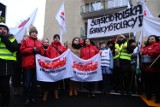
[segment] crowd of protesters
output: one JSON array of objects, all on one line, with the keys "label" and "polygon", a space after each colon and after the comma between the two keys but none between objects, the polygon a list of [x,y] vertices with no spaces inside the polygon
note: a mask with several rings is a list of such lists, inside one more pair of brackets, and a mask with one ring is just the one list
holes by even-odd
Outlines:
[{"label": "crowd of protesters", "polygon": [[[25,105],[29,105],[35,102],[39,96],[40,93],[42,101],[46,101],[48,97],[48,93],[53,94],[55,99],[60,99],[59,92],[58,90],[65,86],[65,90],[69,96],[78,96],[78,91],[82,89],[82,87],[86,89],[88,97],[95,97],[96,90],[100,91],[104,94],[109,95],[111,91],[117,92],[123,95],[130,95],[134,92],[145,92],[147,100],[151,100],[154,94],[156,98],[155,102],[160,104],[160,84],[159,86],[160,80],[160,45],[158,37],[154,35],[149,36],[147,40],[146,45],[140,49],[140,51],[133,55],[133,53],[137,45],[134,39],[128,39],[128,41],[124,35],[118,35],[116,40],[114,39],[100,41],[96,47],[95,43],[92,40],[87,38],[83,40],[79,37],[75,37],[72,41],[67,41],[63,47],[60,41],[60,37],[57,33],[53,37],[53,42],[46,38],[41,41],[37,39],[38,32],[35,26],[30,27],[29,32],[29,36],[23,39],[19,45],[13,35],[9,34],[9,30],[8,26],[3,23],[0,23],[0,86],[0,96],[2,100],[2,107],[9,107],[10,99],[10,90],[9,81],[12,76],[12,83],[14,90],[14,95],[20,95],[20,87],[22,86],[24,97],[25,95]],[[40,82],[36,80],[36,72],[35,55],[38,54],[50,58],[54,58],[64,53],[68,48],[76,55],[82,59],[87,60],[91,58],[95,55],[99,53],[101,56],[101,71],[103,76],[103,80],[99,82],[89,82],[83,83],[70,80],[71,79],[62,80],[55,82]],[[140,56],[140,72],[136,75],[136,56]],[[135,75],[142,80],[138,81],[140,79],[135,79]],[[134,58],[135,62],[131,63]],[[137,80],[136,84],[135,81]]]}]

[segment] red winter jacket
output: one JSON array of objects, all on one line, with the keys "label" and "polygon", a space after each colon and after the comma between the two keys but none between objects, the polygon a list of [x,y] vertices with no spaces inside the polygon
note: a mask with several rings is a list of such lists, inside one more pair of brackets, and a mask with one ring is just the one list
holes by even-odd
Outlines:
[{"label": "red winter jacket", "polygon": [[148,55],[152,57],[157,57],[160,53],[160,43],[156,42],[152,43],[150,45],[143,48],[142,55]]},{"label": "red winter jacket", "polygon": [[81,58],[86,60],[91,58],[98,53],[99,53],[99,51],[96,46],[91,45],[87,45],[84,47],[82,47],[81,52],[80,58],[81,56]]},{"label": "red winter jacket", "polygon": [[59,56],[61,54],[57,53],[57,50],[51,46],[47,46],[49,47],[46,49],[44,49],[45,54],[43,55],[49,58],[54,58]]},{"label": "red winter jacket", "polygon": [[[151,43],[150,45],[143,48],[142,55],[147,55],[155,58],[159,56],[160,54],[160,43],[154,42],[155,43]],[[160,64],[160,62],[159,64],[157,60],[158,65],[150,67],[148,67],[152,64],[143,64],[142,62],[142,71],[145,72],[154,72],[158,71],[159,73],[160,66],[159,68]]]},{"label": "red winter jacket", "polygon": [[41,51],[41,55],[44,55],[44,52],[42,44],[40,40],[33,38],[30,36],[22,40],[21,47],[20,46],[20,51],[22,55],[22,68],[29,69],[35,68],[36,64],[35,63],[35,55],[33,53],[34,46]]},{"label": "red winter jacket", "polygon": [[67,50],[60,42],[54,42],[54,40],[51,44],[51,46],[55,48],[57,50],[57,54],[61,54]]}]

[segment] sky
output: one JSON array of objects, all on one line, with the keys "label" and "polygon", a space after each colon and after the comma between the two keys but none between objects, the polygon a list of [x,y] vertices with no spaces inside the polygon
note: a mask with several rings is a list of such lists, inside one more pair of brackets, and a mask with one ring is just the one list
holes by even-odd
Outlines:
[{"label": "sky", "polygon": [[45,7],[45,1],[47,0],[0,0],[1,3],[7,6],[6,17],[6,23],[9,27],[13,27],[17,26],[23,21],[30,16],[35,9],[38,8],[37,14],[35,20],[34,24],[33,25],[37,28],[38,32],[38,38],[41,39],[43,38],[44,21]]}]

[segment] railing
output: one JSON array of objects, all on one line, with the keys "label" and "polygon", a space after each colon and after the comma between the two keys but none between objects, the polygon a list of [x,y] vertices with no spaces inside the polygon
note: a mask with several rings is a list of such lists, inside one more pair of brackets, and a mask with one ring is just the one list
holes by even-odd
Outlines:
[{"label": "railing", "polygon": [[86,13],[98,11],[106,9],[115,8],[122,7],[123,6],[127,6],[128,4],[128,0],[109,0],[105,1],[97,1],[90,3],[84,4],[86,5],[81,5],[81,13]]}]

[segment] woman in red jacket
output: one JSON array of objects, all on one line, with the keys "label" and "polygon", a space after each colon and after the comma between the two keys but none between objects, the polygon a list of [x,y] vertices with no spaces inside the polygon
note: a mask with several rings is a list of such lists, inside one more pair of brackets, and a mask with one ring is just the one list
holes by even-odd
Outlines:
[{"label": "woman in red jacket", "polygon": [[157,95],[156,96],[156,101],[154,102],[160,103],[160,85],[155,83],[160,83],[160,72],[159,68],[160,64],[159,65],[158,61],[152,66],[150,66],[156,58],[157,57],[160,55],[160,43],[158,43],[159,40],[157,36],[153,35],[149,36],[145,47],[141,49],[142,61],[141,59],[142,65],[142,78],[144,81],[145,88],[146,92],[146,96],[148,100],[151,100],[153,94]]},{"label": "woman in red jacket", "polygon": [[[99,51],[95,45],[90,39],[86,38],[84,41],[83,47],[82,47],[80,56],[81,58],[86,60],[91,58],[97,54],[98,52],[99,54]],[[88,81],[87,86],[89,92],[88,96],[91,97],[95,97],[95,92],[94,94],[95,88],[95,82],[89,82]]]},{"label": "woman in red jacket", "polygon": [[[56,33],[53,37],[53,42],[51,44],[52,47],[56,49],[56,55],[60,54],[60,55],[67,50],[61,43],[60,40],[60,36],[57,34]],[[64,81],[56,81],[58,82],[54,82],[54,86],[55,90],[54,89],[55,99],[59,99],[58,88],[60,84],[61,83]]]},{"label": "woman in red jacket", "polygon": [[26,39],[23,39],[20,47],[20,51],[22,55],[22,60],[23,76],[23,80],[24,78],[23,85],[23,89],[25,90],[23,90],[26,97],[26,101],[25,104],[28,105],[31,103],[29,102],[34,102],[36,97],[37,97],[36,93],[37,88],[36,71],[35,55],[38,54],[44,55],[42,54],[44,54],[43,45],[42,47],[42,42],[39,40],[37,38],[38,31],[37,30],[33,25],[29,30],[29,35],[31,36],[24,38]]}]

